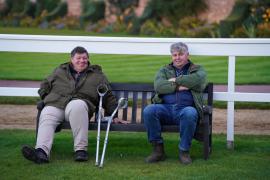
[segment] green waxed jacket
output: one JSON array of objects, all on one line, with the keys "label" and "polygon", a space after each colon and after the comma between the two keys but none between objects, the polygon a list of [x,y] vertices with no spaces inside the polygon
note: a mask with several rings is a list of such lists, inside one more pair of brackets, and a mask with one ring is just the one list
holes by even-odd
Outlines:
[{"label": "green waxed jacket", "polygon": [[102,82],[108,86],[109,90],[106,94],[103,99],[103,106],[105,110],[105,115],[111,115],[113,111],[117,105],[117,102],[115,97],[110,90],[109,83],[106,77],[102,72],[101,66],[95,65],[89,65],[85,72],[85,75],[81,77],[75,88],[75,81],[69,69],[69,63],[65,63],[57,67],[52,74],[42,81],[40,88],[38,92],[42,100],[44,101],[45,105],[53,106],[61,109],[65,109],[67,103],[74,99],[79,99],[83,100],[87,103],[89,111],[90,118],[96,110],[99,102],[99,96],[97,92],[97,88]]},{"label": "green waxed jacket", "polygon": [[[190,61],[191,64],[188,70],[188,74],[187,75],[183,75],[176,77],[174,67],[170,64],[163,67],[158,71],[155,77],[154,84],[155,91],[156,93],[154,97],[152,99],[152,103],[162,103],[162,99],[160,97],[161,94],[167,94],[175,92],[178,88],[180,86],[184,86],[190,89],[193,97],[195,106],[199,114],[201,120],[203,117],[203,91],[205,88],[207,84],[207,76],[205,71],[202,66],[196,65],[191,62]],[[171,78],[176,78],[176,82],[173,82],[167,80]]]}]

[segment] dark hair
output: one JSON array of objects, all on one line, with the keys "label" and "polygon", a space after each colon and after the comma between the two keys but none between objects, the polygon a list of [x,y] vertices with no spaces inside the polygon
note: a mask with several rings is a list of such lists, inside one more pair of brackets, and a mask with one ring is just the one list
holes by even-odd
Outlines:
[{"label": "dark hair", "polygon": [[88,58],[89,56],[89,55],[87,51],[84,47],[78,46],[74,48],[71,52],[71,57],[73,57],[75,56],[75,54],[79,53],[77,54],[81,54],[86,53]]}]

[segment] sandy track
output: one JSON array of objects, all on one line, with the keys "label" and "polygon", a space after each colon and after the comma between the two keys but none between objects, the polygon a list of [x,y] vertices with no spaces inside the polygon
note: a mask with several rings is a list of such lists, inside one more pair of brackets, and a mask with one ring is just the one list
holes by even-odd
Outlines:
[{"label": "sandy track", "polygon": [[[270,110],[255,110],[235,110],[235,134],[259,134],[270,135]],[[6,128],[11,129],[15,128],[18,129],[35,129],[35,118],[37,111],[36,106],[32,105],[0,105],[0,128],[2,129]],[[227,125],[226,118],[226,109],[214,109],[213,116],[213,133],[226,133],[226,123]]]}]

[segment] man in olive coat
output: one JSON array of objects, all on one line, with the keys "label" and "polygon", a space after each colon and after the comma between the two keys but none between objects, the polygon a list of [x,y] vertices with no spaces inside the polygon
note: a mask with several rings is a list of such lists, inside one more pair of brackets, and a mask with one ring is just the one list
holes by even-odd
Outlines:
[{"label": "man in olive coat", "polygon": [[[22,148],[22,153],[25,158],[38,164],[46,163],[49,162],[49,158],[51,147],[52,147],[55,130],[60,123],[64,120],[69,121],[72,130],[74,142],[74,153],[75,151],[74,160],[77,161],[88,161],[88,155],[87,151],[88,145],[88,126],[89,120],[93,115],[98,105],[99,99],[97,88],[100,84],[106,84],[109,88],[109,83],[100,66],[96,65],[91,65],[89,61],[89,55],[86,49],[82,47],[75,47],[71,52],[71,57],[70,62],[65,63],[56,68],[53,73],[46,78],[42,83],[38,92],[45,105],[40,115],[37,139],[35,148],[25,145]],[[105,110],[105,115],[111,115],[117,105],[117,101],[110,89],[110,87],[103,99],[103,107]],[[123,122],[117,118],[114,118],[114,122]]]},{"label": "man in olive coat", "polygon": [[179,125],[179,128],[181,140],[178,145],[180,162],[184,164],[188,164],[192,163],[189,152],[192,140],[196,127],[203,115],[203,91],[207,83],[206,74],[202,66],[193,64],[189,59],[189,55],[188,46],[182,42],[171,44],[171,57],[172,61],[170,64],[163,67],[157,72],[154,82],[154,86],[156,94],[152,99],[153,104],[147,106],[144,110],[144,123],[147,130],[148,138],[149,142],[151,142],[153,146],[153,152],[146,158],[146,162],[152,163],[164,160],[166,156],[164,150],[163,139],[161,135],[161,126],[164,124],[170,124]]}]

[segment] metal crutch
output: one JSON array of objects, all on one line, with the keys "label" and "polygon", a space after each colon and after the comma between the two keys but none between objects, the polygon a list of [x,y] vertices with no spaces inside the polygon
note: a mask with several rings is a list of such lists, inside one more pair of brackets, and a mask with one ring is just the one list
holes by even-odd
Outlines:
[{"label": "metal crutch", "polygon": [[99,164],[99,150],[100,134],[100,130],[101,120],[103,116],[102,115],[102,102],[103,96],[107,93],[108,89],[106,85],[104,84],[102,84],[97,87],[97,91],[100,97],[99,105],[98,116],[98,121],[97,138],[96,155],[96,160],[95,165],[98,166]]},{"label": "metal crutch", "polygon": [[126,108],[127,106],[127,99],[125,98],[121,98],[118,100],[118,104],[116,108],[110,117],[108,121],[107,127],[106,134],[103,147],[103,150],[100,163],[99,167],[101,167],[99,168],[103,167],[104,158],[107,145],[108,141],[108,137],[110,126],[111,123],[114,116],[120,107],[121,108]]}]

